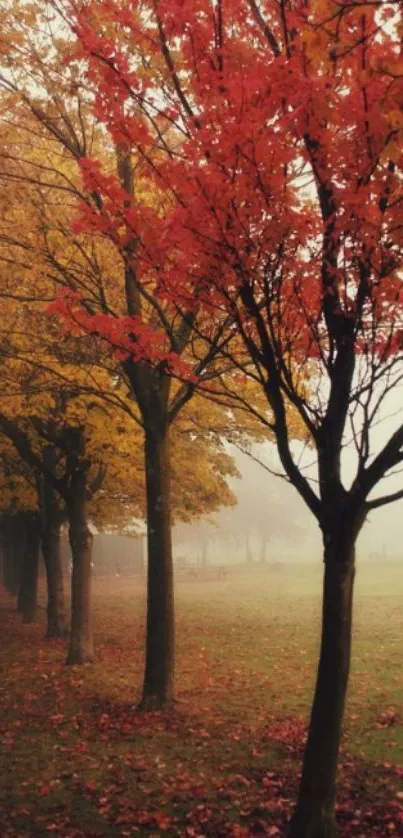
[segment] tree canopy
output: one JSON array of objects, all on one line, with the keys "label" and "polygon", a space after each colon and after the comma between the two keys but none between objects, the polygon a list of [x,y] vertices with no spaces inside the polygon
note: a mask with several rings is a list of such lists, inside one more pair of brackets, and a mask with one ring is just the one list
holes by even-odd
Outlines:
[{"label": "tree canopy", "polygon": [[[290,830],[291,838],[328,838],[335,835],[335,779],[349,668],[356,539],[370,510],[403,497],[403,490],[374,489],[403,462],[403,426],[400,414],[379,445],[373,433],[403,379],[402,258],[402,18],[401,3],[341,0],[200,0],[147,0],[140,4],[101,0],[78,3],[44,2],[17,15],[8,6],[5,18],[7,53],[0,79],[8,104],[21,115],[21,131],[54,147],[49,183],[33,154],[11,155],[11,180],[25,180],[57,195],[66,191],[73,201],[66,227],[69,242],[67,254],[42,215],[41,248],[62,287],[52,311],[61,314],[69,332],[84,341],[94,338],[105,346],[130,387],[144,432],[149,565],[146,663],[143,706],[160,706],[172,698],[174,649],[171,532],[172,428],[198,389],[224,406],[226,417],[248,411],[275,439],[283,471],[321,526],[324,552],[324,596],[321,649],[313,707],[297,806]],[[304,438],[314,456],[313,465],[293,443]],[[105,255],[106,273],[99,272],[98,247]],[[82,250],[92,245],[82,271]]]}]

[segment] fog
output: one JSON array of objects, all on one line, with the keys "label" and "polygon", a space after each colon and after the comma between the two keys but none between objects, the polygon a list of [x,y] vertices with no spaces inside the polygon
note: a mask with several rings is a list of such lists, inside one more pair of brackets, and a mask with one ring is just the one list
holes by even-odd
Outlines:
[{"label": "fog", "polygon": [[[321,560],[322,549],[321,534],[317,523],[294,488],[284,479],[269,472],[266,467],[274,469],[279,468],[274,447],[268,444],[253,450],[253,456],[261,460],[264,466],[247,454],[232,449],[241,477],[231,480],[231,487],[239,502],[235,507],[224,509],[207,519],[194,523],[177,525],[174,530],[174,553],[179,563],[207,563],[276,562],[317,562]],[[397,561],[402,558],[403,524],[403,500],[373,511],[365,523],[359,538],[357,551],[358,559],[364,561]],[[401,486],[402,475],[398,475],[387,482],[388,491]]]}]

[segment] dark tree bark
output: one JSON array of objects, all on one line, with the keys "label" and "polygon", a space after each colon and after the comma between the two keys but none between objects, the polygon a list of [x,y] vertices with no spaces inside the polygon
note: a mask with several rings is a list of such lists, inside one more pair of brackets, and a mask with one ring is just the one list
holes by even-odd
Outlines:
[{"label": "dark tree bark", "polygon": [[140,707],[146,709],[162,707],[172,700],[173,694],[174,666],[174,605],[170,494],[169,431],[168,424],[163,422],[149,422],[145,430],[145,445],[147,513],[148,577],[146,659],[142,699]]},{"label": "dark tree bark", "polygon": [[15,595],[18,593],[19,581],[17,584],[17,593],[14,589],[15,587],[13,583],[13,561],[12,552],[8,543],[4,550],[4,556],[3,560],[4,564],[3,579],[4,586],[7,591],[10,595]]},{"label": "dark tree bark", "polygon": [[33,623],[37,613],[37,599],[39,556],[41,532],[41,525],[39,513],[27,512],[20,516],[21,524],[24,530],[24,535],[21,562],[21,574],[17,608],[22,615],[23,623]]},{"label": "dark tree bark", "polygon": [[63,567],[62,567],[60,545],[60,520],[48,520],[42,534],[42,551],[45,565],[47,586],[47,625],[46,638],[64,637],[66,632]]},{"label": "dark tree bark", "polygon": [[16,534],[15,538],[14,551],[18,551],[20,567],[18,592],[17,597],[17,611],[22,614],[24,609],[24,604],[26,599],[29,580],[27,583],[27,575],[29,578],[29,570],[27,571],[27,567],[29,564],[29,557],[27,549],[27,540],[28,536],[27,531],[27,522],[26,517],[23,513],[19,513],[18,518],[18,539]]},{"label": "dark tree bark", "polygon": [[342,529],[342,524],[338,531],[324,532],[324,579],[321,647],[315,693],[296,809],[289,827],[289,838],[334,838],[337,834],[335,815],[335,791],[339,750],[350,663],[354,574],[355,570],[355,546],[356,534]]},{"label": "dark tree bark", "polygon": [[83,664],[94,661],[94,650],[92,624],[91,603],[92,570],[91,566],[93,537],[89,529],[86,514],[86,476],[84,468],[73,474],[67,505],[69,524],[69,538],[72,555],[71,618],[71,625],[67,664]]},{"label": "dark tree bark", "polygon": [[5,587],[6,565],[6,561],[5,538],[5,516],[1,515],[0,518],[0,584]]},{"label": "dark tree bark", "polygon": [[63,495],[66,505],[69,527],[69,538],[72,556],[71,607],[71,622],[69,646],[66,663],[71,665],[89,663],[94,660],[94,650],[92,624],[91,591],[92,581],[92,548],[93,538],[87,522],[87,498],[89,490],[87,482],[90,462],[85,455],[85,438],[81,427],[71,427],[66,430],[63,443],[66,451],[66,471],[68,475],[68,482],[65,486]]},{"label": "dark tree bark", "polygon": [[[146,710],[161,708],[172,702],[175,659],[175,640],[172,539],[170,482],[169,428],[175,414],[169,407],[169,397],[171,380],[163,365],[155,368],[146,363],[140,364],[127,361],[124,367],[141,412],[145,437],[144,448],[144,457],[146,481],[148,570],[147,583],[146,656],[142,697],[138,708]],[[133,315],[138,313],[138,294],[135,277],[130,269],[126,275],[129,312]]]},{"label": "dark tree bark", "polygon": [[18,515],[10,515],[6,517],[4,525],[4,560],[5,564],[4,575],[4,584],[9,593],[13,596],[18,596],[20,584],[21,556],[22,556],[22,544],[21,539],[23,532],[21,528]]},{"label": "dark tree bark", "polygon": [[3,583],[6,590],[11,594],[11,564],[12,560],[10,543],[9,536],[9,522],[5,520],[3,522]]},{"label": "dark tree bark", "polygon": [[46,638],[64,637],[66,633],[64,586],[60,539],[60,531],[62,516],[54,489],[45,474],[41,481],[41,489],[40,493],[42,508],[42,551],[45,565],[47,585],[47,627]]}]

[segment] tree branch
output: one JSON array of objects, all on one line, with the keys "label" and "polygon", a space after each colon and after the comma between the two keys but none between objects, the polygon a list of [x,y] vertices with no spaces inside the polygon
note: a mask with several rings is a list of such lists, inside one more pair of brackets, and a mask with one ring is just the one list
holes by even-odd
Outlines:
[{"label": "tree branch", "polygon": [[369,511],[383,506],[403,498],[403,488],[391,494],[375,498],[369,501],[365,504],[365,508]]},{"label": "tree branch", "polygon": [[351,488],[352,492],[359,498],[361,502],[365,501],[369,493],[388,471],[399,463],[403,461],[403,425],[401,425],[390,438],[380,453],[375,458],[370,465],[357,476],[356,480]]},{"label": "tree branch", "polygon": [[264,19],[257,3],[256,0],[248,0],[248,4],[251,10],[253,16],[257,24],[263,33],[275,57],[279,57],[281,53],[279,45],[272,31]]}]

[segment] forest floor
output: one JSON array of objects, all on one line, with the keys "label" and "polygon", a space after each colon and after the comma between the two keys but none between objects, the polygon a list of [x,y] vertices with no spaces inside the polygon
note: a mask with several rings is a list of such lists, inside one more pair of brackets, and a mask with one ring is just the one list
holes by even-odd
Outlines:
[{"label": "forest floor", "polygon": [[[226,578],[186,579],[177,583],[177,703],[173,712],[140,714],[135,710],[140,694],[143,664],[144,610],[144,584],[134,578],[107,578],[94,580],[94,617],[98,662],[84,667],[65,667],[65,641],[44,641],[45,612],[42,589],[40,618],[35,625],[22,626],[13,601],[4,591],[0,594],[0,836],[8,836],[145,836],[182,836],[189,838],[245,838],[249,836],[283,836],[295,797],[317,659],[320,606],[320,568],[233,569]],[[403,567],[360,567],[357,578],[352,669],[339,776],[338,817],[342,838],[384,838],[403,834]]]}]

